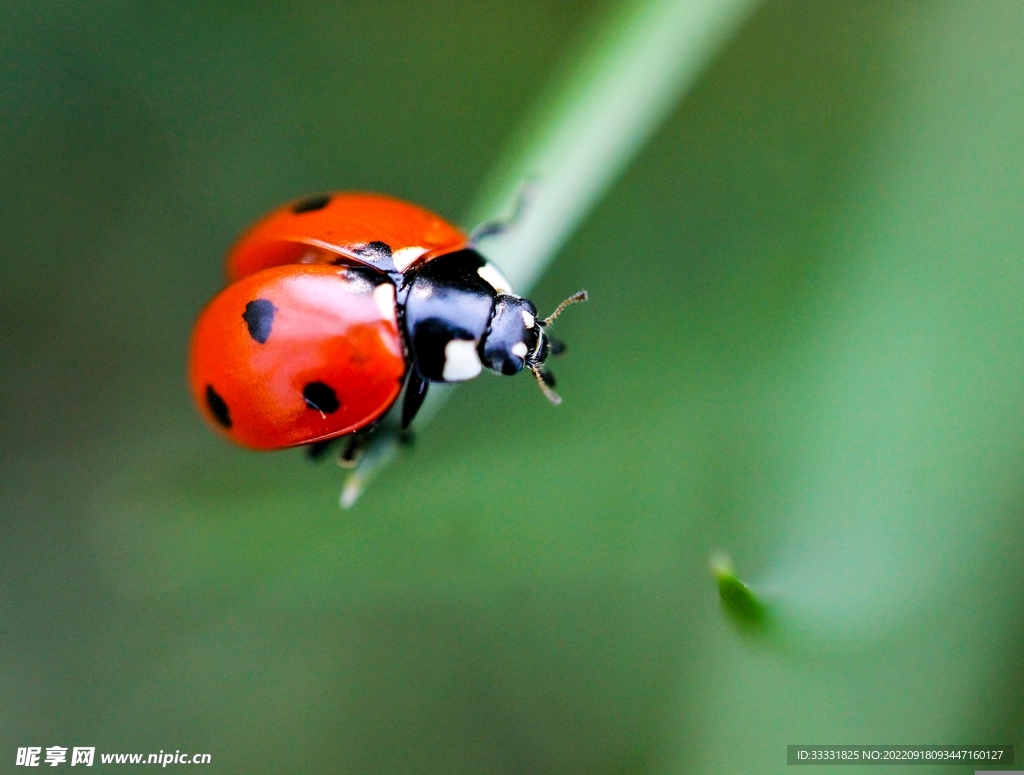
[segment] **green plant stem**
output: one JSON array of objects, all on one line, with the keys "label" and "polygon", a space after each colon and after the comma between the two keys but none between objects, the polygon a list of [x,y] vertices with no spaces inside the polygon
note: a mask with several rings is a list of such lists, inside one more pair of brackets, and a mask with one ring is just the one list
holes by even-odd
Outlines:
[{"label": "green plant stem", "polygon": [[[552,80],[533,111],[513,138],[463,222],[471,226],[509,216],[527,184],[530,188],[529,203],[512,230],[484,243],[481,250],[502,269],[519,293],[527,293],[572,232],[609,187],[760,0],[626,0],[588,26],[579,43]],[[368,448],[345,485],[340,501],[344,508],[353,505],[369,479],[395,457],[398,440],[391,417],[368,443]],[[451,392],[434,384],[414,426],[422,429]]]}]

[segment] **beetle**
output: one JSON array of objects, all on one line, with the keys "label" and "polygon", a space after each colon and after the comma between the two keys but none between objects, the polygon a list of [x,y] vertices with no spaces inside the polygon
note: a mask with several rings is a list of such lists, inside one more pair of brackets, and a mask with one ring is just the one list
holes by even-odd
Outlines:
[{"label": "beetle", "polygon": [[207,420],[234,441],[250,448],[267,450],[313,444],[371,429],[403,394],[400,425],[408,428],[423,402],[430,383],[455,383],[475,378],[485,367],[508,376],[528,368],[551,403],[560,403],[546,359],[564,348],[545,331],[566,306],[587,299],[584,290],[568,298],[549,317],[540,318],[532,302],[515,294],[503,274],[476,250],[475,240],[501,230],[489,225],[469,236],[426,209],[386,196],[362,193],[330,193],[294,201],[261,218],[230,248],[226,260],[227,286],[202,310],[193,332],[190,356],[190,384],[194,399]]}]

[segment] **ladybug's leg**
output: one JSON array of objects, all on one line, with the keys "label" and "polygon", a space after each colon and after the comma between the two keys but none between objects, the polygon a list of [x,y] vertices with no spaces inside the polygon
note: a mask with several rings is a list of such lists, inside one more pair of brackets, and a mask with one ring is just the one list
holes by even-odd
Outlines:
[{"label": "ladybug's leg", "polygon": [[418,374],[415,368],[410,368],[411,373],[405,392],[402,409],[401,425],[403,429],[408,428],[421,407],[426,395],[429,383]]},{"label": "ladybug's leg", "polygon": [[557,357],[561,355],[566,351],[567,347],[563,341],[547,335],[547,339],[550,346],[550,354]]},{"label": "ladybug's leg", "polygon": [[315,442],[306,446],[305,448],[308,459],[315,462],[319,462],[329,450],[339,439],[333,438],[323,441]]},{"label": "ladybug's leg", "polygon": [[536,190],[536,183],[532,181],[527,181],[520,186],[512,214],[507,219],[486,222],[473,229],[469,236],[468,242],[471,247],[477,246],[481,240],[504,233],[514,226],[520,221]]},{"label": "ladybug's leg", "polygon": [[346,436],[333,438],[313,443],[306,446],[307,457],[314,462],[319,462],[324,459],[329,451],[336,448],[341,441],[343,445],[337,448],[337,462],[343,467],[352,467],[358,459],[364,445],[364,441],[367,434],[361,431]]},{"label": "ladybug's leg", "polygon": [[354,468],[363,451],[368,434],[361,432],[357,432],[344,437],[345,441],[344,445],[339,451],[337,458],[338,465],[345,468]]}]

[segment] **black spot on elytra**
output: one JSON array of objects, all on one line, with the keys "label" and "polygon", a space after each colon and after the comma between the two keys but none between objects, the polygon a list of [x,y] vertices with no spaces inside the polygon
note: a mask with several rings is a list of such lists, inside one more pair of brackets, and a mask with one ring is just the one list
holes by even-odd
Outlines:
[{"label": "black spot on elytra", "polygon": [[372,241],[356,250],[359,256],[367,259],[371,261],[380,261],[392,258],[392,248],[387,244],[380,241]]},{"label": "black spot on elytra", "polygon": [[211,412],[219,423],[225,428],[228,429],[232,427],[232,423],[228,406],[221,396],[217,393],[211,385],[207,385],[205,395],[207,404]]},{"label": "black spot on elytra", "polygon": [[292,208],[294,213],[299,214],[320,210],[327,206],[331,199],[330,195],[323,194],[309,197],[294,204]]},{"label": "black spot on elytra", "polygon": [[326,414],[331,414],[337,411],[340,407],[340,403],[334,390],[323,382],[315,381],[306,384],[303,390],[303,397],[308,407]]},{"label": "black spot on elytra", "polygon": [[267,299],[257,299],[247,303],[242,317],[246,324],[251,337],[260,344],[265,344],[270,335],[275,313],[278,309]]}]

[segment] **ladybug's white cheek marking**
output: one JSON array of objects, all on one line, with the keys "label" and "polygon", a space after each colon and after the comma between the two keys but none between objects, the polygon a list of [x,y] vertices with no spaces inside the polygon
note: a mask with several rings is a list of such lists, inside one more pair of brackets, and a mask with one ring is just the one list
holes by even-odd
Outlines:
[{"label": "ladybug's white cheek marking", "polygon": [[445,381],[452,382],[464,381],[475,377],[481,373],[483,367],[477,352],[477,343],[473,340],[452,339],[445,347],[445,360],[442,377]]},{"label": "ladybug's white cheek marking", "polygon": [[533,329],[535,322],[535,317],[529,312],[525,310],[522,310],[522,315],[525,326],[527,330]]},{"label": "ladybug's white cheek marking", "polygon": [[395,290],[393,284],[386,282],[378,285],[374,288],[373,293],[374,300],[382,316],[388,320],[394,320],[396,315],[395,308]]},{"label": "ladybug's white cheek marking", "polygon": [[395,267],[399,272],[404,272],[410,265],[427,252],[427,248],[415,246],[417,247],[408,247],[399,249],[393,252],[392,256],[392,260]]},{"label": "ladybug's white cheek marking", "polygon": [[494,288],[497,293],[502,294],[511,294],[512,290],[511,285],[498,268],[494,264],[487,262],[477,270],[478,275],[486,282]]},{"label": "ladybug's white cheek marking", "polygon": [[520,342],[512,346],[511,350],[512,354],[524,359],[528,352],[528,347],[524,342]]}]

